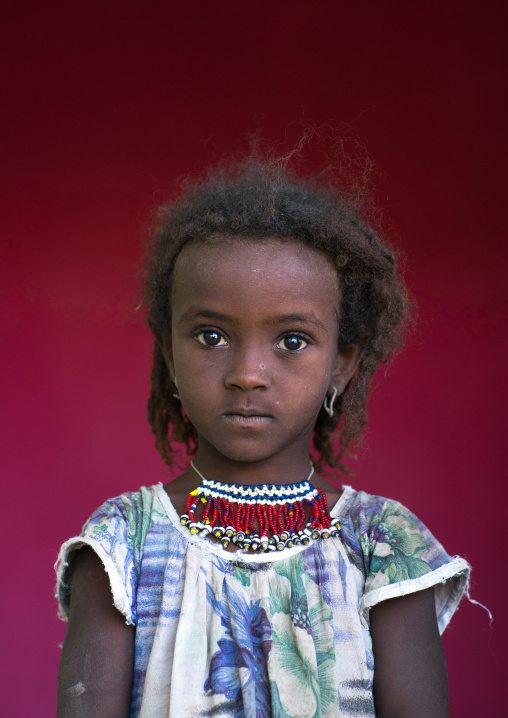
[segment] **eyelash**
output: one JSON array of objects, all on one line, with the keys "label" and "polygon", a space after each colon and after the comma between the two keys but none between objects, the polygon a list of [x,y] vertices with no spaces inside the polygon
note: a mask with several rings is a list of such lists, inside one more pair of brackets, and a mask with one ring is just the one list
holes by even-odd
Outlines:
[{"label": "eyelash", "polygon": [[[212,329],[206,329],[198,331],[194,334],[199,343],[206,347],[213,348],[220,346],[226,346],[228,343],[222,333],[216,330]],[[210,344],[207,343],[203,340],[199,338],[207,334],[215,334],[219,337],[219,341],[224,339],[224,343]]]},{"label": "eyelash", "polygon": [[[277,348],[285,352],[292,354],[300,353],[310,344],[310,340],[306,337],[298,333],[292,332],[286,334],[281,338],[277,344]],[[289,349],[281,345],[285,341],[291,338],[295,338],[299,341],[304,343],[304,346],[301,346],[297,349]]]},{"label": "eyelash", "polygon": [[[307,337],[295,332],[291,332],[285,334],[276,344],[277,349],[290,354],[296,354],[302,352],[311,342]],[[194,335],[199,343],[205,347],[212,348],[229,345],[224,336],[220,331],[213,329],[205,329],[197,332]],[[303,342],[305,346],[301,346],[296,349],[290,349],[285,346],[281,346],[285,341],[292,338],[296,338],[299,342]],[[204,339],[205,334],[216,334],[219,338],[219,342],[214,344],[212,343],[207,343]]]}]

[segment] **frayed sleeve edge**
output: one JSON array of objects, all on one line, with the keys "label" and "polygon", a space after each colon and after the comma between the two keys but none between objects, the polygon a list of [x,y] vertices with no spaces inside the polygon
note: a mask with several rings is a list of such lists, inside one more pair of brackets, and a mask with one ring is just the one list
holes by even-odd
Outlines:
[{"label": "frayed sleeve edge", "polygon": [[382,586],[369,592],[362,597],[360,608],[362,619],[368,626],[370,609],[382,601],[402,596],[435,586],[436,615],[440,634],[442,634],[456,610],[463,595],[467,590],[471,568],[467,561],[459,557],[454,557],[451,561],[432,571],[420,577]]},{"label": "frayed sleeve edge", "polygon": [[89,546],[99,557],[109,578],[113,599],[113,604],[125,618],[127,625],[135,625],[131,604],[129,597],[120,575],[111,557],[97,540],[86,537],[81,536],[70,539],[62,545],[55,567],[57,575],[56,597],[59,605],[58,618],[67,622],[70,597],[70,587],[66,582],[66,576],[72,554],[84,546]]}]

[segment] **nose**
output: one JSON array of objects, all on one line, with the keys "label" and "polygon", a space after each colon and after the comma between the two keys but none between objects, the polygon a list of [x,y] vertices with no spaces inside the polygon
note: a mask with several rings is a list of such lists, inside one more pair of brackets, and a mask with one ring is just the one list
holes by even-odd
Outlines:
[{"label": "nose", "polygon": [[264,390],[268,388],[269,384],[266,359],[262,356],[260,352],[253,349],[241,349],[230,356],[230,362],[227,371],[225,381],[225,387],[233,389],[239,389],[243,391]]}]

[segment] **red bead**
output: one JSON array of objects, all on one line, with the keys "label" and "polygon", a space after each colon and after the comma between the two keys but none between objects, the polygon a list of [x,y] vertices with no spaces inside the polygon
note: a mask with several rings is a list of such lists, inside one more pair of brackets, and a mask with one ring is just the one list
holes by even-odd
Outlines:
[{"label": "red bead", "polygon": [[276,524],[276,517],[275,513],[276,511],[275,507],[271,504],[268,504],[267,509],[267,513],[269,526],[272,533],[272,534],[276,534],[277,533]]},{"label": "red bead", "polygon": [[206,522],[211,506],[211,499],[210,496],[207,500],[205,507],[203,511],[202,520],[204,522]]},{"label": "red bead", "polygon": [[241,525],[244,512],[244,507],[242,503],[238,503],[237,505],[236,514],[236,519],[235,523],[237,532],[241,531]]},{"label": "red bead", "polygon": [[283,511],[285,522],[285,527],[283,527],[287,530],[289,526],[289,513],[287,504],[284,504],[283,507]]}]

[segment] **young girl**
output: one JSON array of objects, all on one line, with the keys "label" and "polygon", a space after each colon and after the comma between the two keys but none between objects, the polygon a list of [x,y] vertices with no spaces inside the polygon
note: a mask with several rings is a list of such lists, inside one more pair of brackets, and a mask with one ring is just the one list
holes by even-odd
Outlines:
[{"label": "young girl", "polygon": [[298,179],[278,163],[247,161],[187,189],[183,197],[160,211],[146,282],[148,318],[155,340],[148,415],[160,454],[170,467],[175,467],[174,442],[186,445],[189,465],[175,480],[121,495],[104,503],[85,525],[81,535],[63,544],[58,563],[58,597],[68,624],[60,667],[58,716],[167,718],[198,717],[294,718],[390,716],[441,718],[448,715],[446,667],[439,635],[455,611],[467,582],[468,564],[447,554],[422,523],[399,503],[345,487],[341,492],[318,474],[327,466],[341,468],[348,447],[365,426],[368,389],[375,370],[398,346],[407,303],[392,253],[339,193],[314,181]]}]

